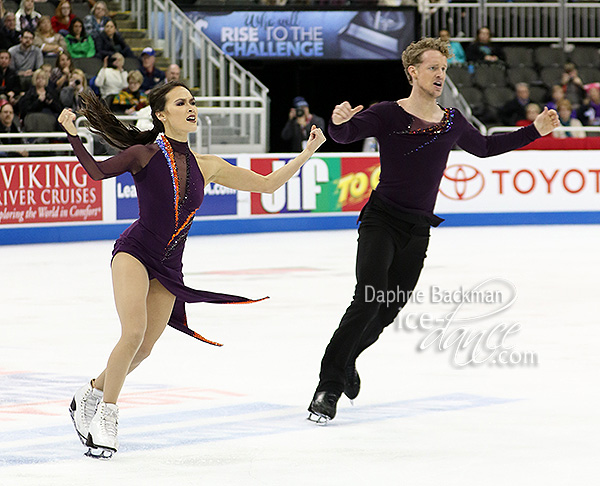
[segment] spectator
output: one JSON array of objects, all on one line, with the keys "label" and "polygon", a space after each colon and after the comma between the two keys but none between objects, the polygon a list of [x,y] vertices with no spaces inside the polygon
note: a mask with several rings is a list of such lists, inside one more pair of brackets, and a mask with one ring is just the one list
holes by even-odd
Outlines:
[{"label": "spectator", "polygon": [[127,77],[128,87],[118,93],[113,99],[111,107],[111,110],[117,113],[128,115],[131,115],[148,105],[148,101],[146,95],[143,90],[140,89],[144,78],[140,71],[131,71]]},{"label": "spectator", "polygon": [[65,36],[69,33],[70,24],[71,24],[75,17],[75,16],[72,12],[71,5],[69,0],[61,0],[57,7],[55,11],[55,15],[51,19],[51,23],[52,27],[55,32]]},{"label": "spectator", "polygon": [[90,14],[85,17],[84,20],[85,31],[95,39],[97,37],[102,33],[107,22],[111,20],[108,14],[108,9],[106,3],[102,1],[98,1],[91,9]]},{"label": "spectator", "polygon": [[325,123],[324,119],[316,115],[310,114],[309,106],[306,100],[299,96],[293,99],[293,106],[290,110],[288,120],[282,131],[281,136],[282,140],[290,141],[290,151],[302,151],[304,148],[309,137],[312,125],[315,125],[322,130],[325,130]]},{"label": "spectator", "polygon": [[104,67],[100,69],[95,81],[96,86],[100,91],[101,96],[105,98],[110,95],[115,95],[128,86],[127,77],[127,71],[124,70],[124,57],[119,53],[115,53],[110,59],[110,67],[109,65],[109,57],[104,58]]},{"label": "spectator", "polygon": [[16,71],[10,67],[11,55],[7,50],[0,50],[0,95],[5,97],[13,105],[22,90],[19,77]]},{"label": "spectator", "polygon": [[[51,114],[55,120],[62,109],[58,96],[55,91],[48,87],[49,78],[45,71],[39,69],[34,72],[32,80],[32,85],[19,102],[19,111],[23,122],[28,115],[34,113],[44,113]],[[56,123],[47,125],[47,131],[53,131],[56,127]]]},{"label": "spectator", "polygon": [[551,99],[546,105],[549,109],[553,109],[556,111],[558,111],[557,103],[564,99],[565,99],[565,94],[563,89],[561,85],[553,85],[551,89]]},{"label": "spectator", "polygon": [[[569,100],[563,99],[558,102],[557,109],[561,126],[566,127],[582,127],[582,122],[573,115],[573,107]],[[558,131],[556,129],[552,134],[553,137],[558,138],[585,138],[585,132],[581,130]]]},{"label": "spectator", "polygon": [[41,16],[38,25],[34,40],[34,45],[41,48],[42,51],[45,56],[56,56],[67,49],[66,43],[62,35],[55,32],[52,28],[51,22],[49,16]]},{"label": "spectator", "polygon": [[74,69],[69,76],[69,83],[60,90],[59,97],[60,103],[65,108],[71,108],[74,112],[80,108],[80,96],[87,86],[87,82],[85,74],[81,69]]},{"label": "spectator", "polygon": [[526,119],[526,112],[525,107],[531,103],[529,87],[527,83],[517,83],[515,86],[515,97],[500,108],[499,113],[502,123],[508,126],[514,126],[518,120]]},{"label": "spectator", "polygon": [[526,126],[531,125],[542,111],[540,106],[536,103],[529,103],[525,108],[525,118],[517,121],[515,124],[517,126]]},{"label": "spectator", "polygon": [[151,47],[147,47],[143,49],[141,56],[142,68],[141,66],[140,71],[143,76],[143,82],[141,87],[143,91],[149,91],[165,79],[165,73],[155,66],[155,50]]},{"label": "spectator", "polygon": [[82,20],[76,17],[71,23],[68,34],[65,39],[67,44],[67,49],[72,58],[87,58],[94,57],[96,53],[95,47],[95,43],[92,37],[86,33],[84,25]]},{"label": "spectator", "polygon": [[581,104],[586,95],[583,83],[578,74],[578,72],[574,63],[569,62],[564,65],[563,72],[561,78],[561,84],[566,97],[576,109],[581,105]]},{"label": "spectator", "polygon": [[24,30],[21,34],[20,44],[12,47],[8,51],[11,56],[10,67],[16,71],[21,78],[22,87],[27,89],[31,82],[33,72],[41,67],[43,63],[43,56],[42,51],[39,47],[33,46],[34,33],[29,30]]},{"label": "spectator", "polygon": [[584,101],[578,110],[580,122],[581,120],[585,126],[600,126],[600,83],[591,83],[584,86],[587,95]]},{"label": "spectator", "polygon": [[62,89],[64,85],[68,83],[70,75],[74,68],[70,55],[65,51],[60,54],[57,58],[55,67],[51,71],[49,82],[49,86],[58,91]]},{"label": "spectator", "polygon": [[96,57],[103,59],[111,56],[116,53],[120,53],[124,57],[135,57],[130,48],[117,30],[116,24],[113,20],[109,20],[104,27],[104,31],[98,35],[95,39]]},{"label": "spectator", "polygon": [[16,21],[16,31],[22,32],[25,30],[31,30],[33,33],[37,29],[39,20],[42,14],[34,10],[34,0],[22,0],[20,6],[15,15]]},{"label": "spectator", "polygon": [[448,60],[448,64],[461,64],[466,62],[466,56],[463,48],[460,43],[455,41],[451,41],[450,34],[447,29],[441,29],[439,32],[439,38],[448,43],[450,48],[450,52],[452,55]]},{"label": "spectator", "polygon": [[165,72],[165,82],[181,81],[180,80],[180,78],[181,70],[178,64],[170,64]]},{"label": "spectator", "polygon": [[16,29],[16,18],[14,12],[7,12],[2,20],[0,20],[0,49],[8,49],[13,46],[19,44],[19,33]]},{"label": "spectator", "polygon": [[[6,100],[0,100],[0,133],[20,133],[21,131],[14,118],[14,110],[12,105]],[[28,156],[28,152],[25,150],[14,152],[6,151],[2,148],[0,148],[0,157]],[[23,144],[23,140],[19,138],[0,138],[0,145],[19,144]]]},{"label": "spectator", "polygon": [[489,27],[481,27],[477,32],[475,40],[467,47],[466,58],[468,62],[502,63],[504,60],[504,54],[502,48],[491,43],[491,33]]}]

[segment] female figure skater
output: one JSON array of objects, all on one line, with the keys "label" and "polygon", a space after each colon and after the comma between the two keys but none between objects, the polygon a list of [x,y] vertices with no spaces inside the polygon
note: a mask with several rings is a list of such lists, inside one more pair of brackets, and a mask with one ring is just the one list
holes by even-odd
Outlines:
[{"label": "female figure skater", "polygon": [[253,302],[246,298],[191,289],[183,284],[182,269],[182,255],[186,238],[194,216],[203,199],[205,185],[214,182],[238,190],[272,193],[286,182],[313,154],[326,139],[321,130],[313,127],[306,149],[283,167],[266,176],[230,164],[217,156],[191,153],[187,143],[188,134],[197,130],[197,110],[193,96],[183,83],[173,82],[154,89],[149,96],[154,129],[143,132],[133,126],[126,126],[116,119],[104,102],[90,92],[82,94],[82,113],[88,120],[93,130],[123,152],[99,163],[87,152],[78,136],[74,123],[76,116],[71,110],[63,110],[58,121],[66,131],[78,159],[93,180],[99,180],[128,172],[133,174],[139,201],[140,217],[116,241],[113,253],[112,272],[115,302],[122,329],[121,337],[111,353],[105,370],[78,391],[73,398],[70,411],[77,432],[82,442],[90,447],[87,456],[110,458],[118,448],[117,431],[118,415],[117,400],[126,376],[146,358],[167,324],[198,339],[215,345],[187,327],[184,302],[239,303]]}]

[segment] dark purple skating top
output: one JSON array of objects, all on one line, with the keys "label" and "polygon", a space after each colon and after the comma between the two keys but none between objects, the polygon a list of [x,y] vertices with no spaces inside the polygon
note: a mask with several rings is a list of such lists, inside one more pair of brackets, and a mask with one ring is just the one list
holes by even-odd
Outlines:
[{"label": "dark purple skating top", "polygon": [[347,122],[340,125],[329,124],[329,133],[332,139],[339,143],[349,143],[369,137],[376,137],[379,143],[381,172],[376,192],[397,207],[407,212],[425,215],[438,224],[443,220],[432,215],[436,199],[450,151],[455,144],[470,153],[479,157],[488,157],[504,153],[524,146],[541,136],[533,124],[513,132],[489,136],[485,136],[469,123],[457,108],[446,108],[444,116],[440,123],[431,123],[420,119],[407,112],[395,101],[387,101],[376,104],[357,114]]},{"label": "dark purple skating top", "polygon": [[168,324],[173,327],[200,340],[215,345],[220,345],[206,339],[188,327],[185,312],[185,302],[234,303],[247,303],[255,301],[242,297],[193,289],[183,285],[182,256],[187,236],[194,216],[204,198],[204,179],[196,160],[186,143],[159,136],[156,142],[148,145],[135,145],[108,159],[98,162],[90,155],[79,138],[68,135],[69,140],[79,161],[93,180],[100,180],[130,172],[133,176],[138,198],[139,218],[121,234],[114,247],[113,256],[122,251],[135,257],[146,267],[150,279],[155,278],[177,298]]}]

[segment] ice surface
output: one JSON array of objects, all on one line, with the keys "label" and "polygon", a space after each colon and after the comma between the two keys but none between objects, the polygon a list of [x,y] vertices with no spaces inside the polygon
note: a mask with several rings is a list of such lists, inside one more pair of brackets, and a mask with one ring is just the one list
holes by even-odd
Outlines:
[{"label": "ice surface", "polygon": [[[434,229],[419,289],[471,287],[487,279],[501,277],[515,285],[518,300],[502,314],[490,318],[490,324],[519,323],[522,328],[509,339],[515,350],[535,352],[538,366],[499,366],[488,363],[462,367],[453,364],[451,350],[416,349],[426,335],[424,331],[408,331],[393,324],[357,362],[363,385],[354,407],[342,396],[336,419],[324,427],[308,423],[306,409],[316,385],[321,355],[351,298],[354,285],[355,231],[284,233],[199,237],[189,239],[184,266],[187,284],[197,288],[271,299],[257,304],[229,306],[198,304],[188,306],[189,327],[226,346],[216,349],[168,328],[155,348],[153,355],[128,377],[121,397],[120,450],[110,462],[87,459],[66,411],[74,390],[102,369],[120,331],[112,299],[109,264],[112,241],[0,247],[2,266],[0,328],[0,485],[254,485],[343,485],[400,484],[413,485],[596,484],[600,432],[598,271],[600,267],[600,226],[526,226]],[[414,303],[404,309],[442,314],[440,306]]]}]

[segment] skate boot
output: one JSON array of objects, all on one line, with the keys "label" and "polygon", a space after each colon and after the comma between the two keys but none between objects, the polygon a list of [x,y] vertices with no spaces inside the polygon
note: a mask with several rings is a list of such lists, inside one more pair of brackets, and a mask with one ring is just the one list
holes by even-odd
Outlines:
[{"label": "skate boot", "polygon": [[320,392],[316,392],[308,409],[309,413],[308,420],[312,421],[320,425],[326,425],[328,421],[333,419],[336,414],[336,406],[339,399],[340,395],[332,392],[322,391]]},{"label": "skate boot", "polygon": [[360,391],[360,387],[361,383],[355,364],[352,364],[345,369],[346,382],[345,383],[343,392],[350,400],[353,405],[353,400],[357,397]]},{"label": "skate boot", "polygon": [[86,444],[89,448],[86,456],[95,458],[110,459],[117,450],[118,446],[117,434],[118,430],[118,419],[119,409],[117,405],[108,403],[102,401],[99,405],[96,413],[91,421]]},{"label": "skate boot", "polygon": [[98,405],[102,399],[103,392],[94,388],[90,382],[78,390],[74,396],[69,407],[70,414],[77,433],[82,443],[85,445],[89,431],[90,422],[94,416]]}]

